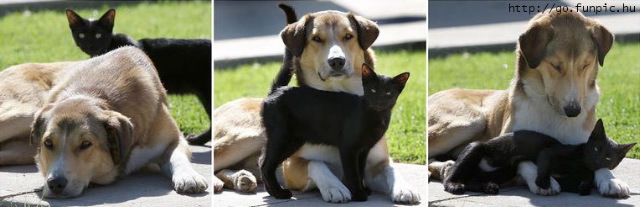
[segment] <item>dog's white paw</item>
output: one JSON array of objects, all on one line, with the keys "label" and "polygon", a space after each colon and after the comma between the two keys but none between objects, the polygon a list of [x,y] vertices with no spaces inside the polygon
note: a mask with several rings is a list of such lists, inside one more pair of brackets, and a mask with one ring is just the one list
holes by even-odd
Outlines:
[{"label": "dog's white paw", "polygon": [[190,170],[184,170],[174,173],[172,180],[174,185],[174,189],[181,194],[189,194],[202,193],[207,189],[208,185],[205,178],[201,175],[196,172],[192,169]]},{"label": "dog's white paw", "polygon": [[338,203],[349,202],[351,199],[351,194],[349,190],[343,185],[339,185],[337,186],[330,186],[325,189],[320,189],[320,191],[324,201],[334,203]]},{"label": "dog's white paw", "polygon": [[234,189],[241,192],[246,193],[251,193],[255,192],[257,187],[257,183],[256,179],[254,175],[248,171],[244,170],[241,170],[237,172],[232,176],[234,179]]},{"label": "dog's white paw", "polygon": [[629,190],[629,186],[624,182],[618,179],[612,178],[613,179],[608,179],[600,181],[597,186],[599,191],[602,196],[618,198],[624,198],[629,197],[630,192]]},{"label": "dog's white paw", "polygon": [[414,191],[413,189],[407,188],[395,188],[393,191],[392,195],[392,199],[394,203],[401,204],[416,204],[420,202],[421,198],[418,192]]},{"label": "dog's white paw", "polygon": [[550,179],[550,188],[546,189],[541,188],[537,186],[535,182],[528,182],[529,190],[533,193],[537,195],[548,196],[553,196],[558,194],[561,190],[559,183],[552,177]]},{"label": "dog's white paw", "polygon": [[213,188],[215,193],[221,192],[223,188],[224,184],[224,182],[217,177],[215,175],[213,178]]}]

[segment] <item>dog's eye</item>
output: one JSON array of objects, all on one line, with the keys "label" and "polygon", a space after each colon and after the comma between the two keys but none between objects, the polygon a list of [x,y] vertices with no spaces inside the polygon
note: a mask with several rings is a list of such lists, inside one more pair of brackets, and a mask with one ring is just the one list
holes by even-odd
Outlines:
[{"label": "dog's eye", "polygon": [[97,39],[101,38],[101,34],[99,33],[98,32],[95,36],[96,40]]},{"label": "dog's eye", "polygon": [[83,39],[85,36],[85,34],[83,33],[79,33],[78,36],[79,38]]},{"label": "dog's eye", "polygon": [[321,41],[320,37],[316,36],[315,36],[311,39],[316,42],[321,42]]},{"label": "dog's eye", "polygon": [[88,141],[83,141],[80,146],[80,149],[83,150],[88,148],[92,146],[92,143]]},{"label": "dog's eye", "polygon": [[556,71],[561,72],[561,66],[559,65],[553,65],[552,63],[552,65]]},{"label": "dog's eye", "polygon": [[44,144],[44,145],[47,149],[52,150],[53,148],[53,141],[52,143],[51,139],[46,139],[43,144]]},{"label": "dog's eye", "polygon": [[344,38],[345,40],[349,40],[353,38],[353,35],[349,34],[346,34]]}]

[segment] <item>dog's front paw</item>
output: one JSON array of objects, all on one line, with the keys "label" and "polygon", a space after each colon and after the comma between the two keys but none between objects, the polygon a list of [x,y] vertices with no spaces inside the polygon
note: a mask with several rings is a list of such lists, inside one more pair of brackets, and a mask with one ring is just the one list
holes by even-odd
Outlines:
[{"label": "dog's front paw", "polygon": [[628,185],[624,182],[618,179],[612,178],[613,179],[608,179],[600,181],[597,186],[599,191],[601,195],[607,197],[620,198],[624,198],[629,197],[630,192],[629,189]]},{"label": "dog's front paw", "polygon": [[246,193],[254,193],[256,190],[257,186],[257,182],[255,176],[251,173],[245,170],[240,170],[233,175],[234,181],[234,189],[241,192]]},{"label": "dog's front paw", "polygon": [[214,193],[218,193],[221,192],[224,186],[224,182],[217,177],[215,175],[213,178],[213,185]]},{"label": "dog's front paw", "polygon": [[550,196],[557,195],[561,190],[559,183],[552,177],[551,177],[549,181],[549,187],[547,188],[543,188],[541,187],[536,184],[537,182],[528,183],[529,189],[532,193],[539,195],[546,196]]},{"label": "dog's front paw", "polygon": [[[172,180],[173,182],[174,188],[178,193],[183,194],[194,194],[203,192],[207,189],[208,185],[205,178],[203,176],[192,170],[190,171],[186,171],[178,172],[174,173]],[[214,179],[215,180],[218,178]]]},{"label": "dog's front paw", "polygon": [[446,191],[453,194],[460,195],[458,194],[463,194],[465,191],[465,185],[461,183],[453,182],[448,182],[444,184],[445,191]]},{"label": "dog's front paw", "polygon": [[338,186],[331,186],[325,189],[320,189],[320,191],[324,201],[334,203],[339,203],[348,202],[351,200],[352,196],[350,191],[344,185],[340,185]]},{"label": "dog's front paw", "polygon": [[403,204],[416,204],[420,202],[421,198],[418,192],[417,192],[410,188],[395,188],[393,189],[392,198],[394,203]]}]

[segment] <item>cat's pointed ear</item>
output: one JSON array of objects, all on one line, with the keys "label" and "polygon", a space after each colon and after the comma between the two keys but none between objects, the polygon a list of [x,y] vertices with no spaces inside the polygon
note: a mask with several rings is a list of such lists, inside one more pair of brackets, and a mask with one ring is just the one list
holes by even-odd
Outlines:
[{"label": "cat's pointed ear", "polygon": [[74,26],[82,24],[84,24],[84,22],[82,19],[82,17],[77,14],[77,13],[70,9],[68,9],[66,10],[66,14],[69,24],[69,25]]},{"label": "cat's pointed ear", "polygon": [[368,64],[364,63],[363,62],[362,69],[362,78],[365,79],[373,78],[377,78],[377,74],[375,72]]},{"label": "cat's pointed ear", "polygon": [[624,156],[625,154],[626,156],[627,152],[631,150],[636,144],[635,142],[633,143],[627,144],[623,144],[618,146],[621,150],[620,154]]},{"label": "cat's pointed ear", "polygon": [[591,136],[597,138],[606,137],[606,135],[602,120],[600,119],[598,119],[594,128],[591,134]]},{"label": "cat's pointed ear", "polygon": [[106,12],[105,12],[99,20],[102,24],[109,26],[113,26],[114,24],[116,12],[115,9],[110,9]]},{"label": "cat's pointed ear", "polygon": [[410,74],[409,72],[405,72],[396,76],[392,79],[394,83],[398,84],[403,87],[405,86],[410,76]]}]

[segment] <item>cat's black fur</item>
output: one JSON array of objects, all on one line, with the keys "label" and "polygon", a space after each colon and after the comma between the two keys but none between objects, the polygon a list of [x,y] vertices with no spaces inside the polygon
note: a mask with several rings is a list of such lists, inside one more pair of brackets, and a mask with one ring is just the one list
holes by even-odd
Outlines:
[{"label": "cat's black fur", "polygon": [[[91,20],[83,18],[70,9],[66,11],[68,21],[76,45],[85,53],[93,57],[98,56],[123,46],[135,46],[141,49],[150,57],[156,68],[162,83],[169,93],[176,94],[184,94],[191,93],[196,95],[205,109],[209,117],[211,117],[211,41],[207,39],[169,39],[165,38],[151,39],[142,39],[137,41],[125,34],[114,34],[113,30],[115,19],[115,9],[110,9],[100,18],[96,20]],[[204,133],[188,139],[190,143],[201,145],[211,140],[211,128]]]},{"label": "cat's black fur", "polygon": [[362,97],[347,93],[323,91],[307,87],[285,87],[277,88],[264,100],[262,114],[263,122],[267,135],[267,143],[260,160],[262,176],[269,194],[279,199],[287,199],[291,197],[291,191],[282,189],[276,180],[275,171],[278,165],[306,143],[335,146],[339,149],[345,177],[344,182],[351,192],[353,201],[365,201],[370,191],[364,187],[363,181],[366,158],[370,150],[384,134],[388,128],[392,110],[409,77],[408,71],[392,78],[376,74],[369,66],[363,65],[362,77],[364,93]]},{"label": "cat's black fur", "polygon": [[[551,175],[559,182],[562,191],[578,193],[582,195],[588,195],[593,187],[594,171],[603,168],[613,169],[618,165],[635,143],[620,145],[607,137],[601,120],[598,120],[595,127],[586,143],[577,145],[563,145],[554,138],[543,134],[531,131],[518,131],[502,135],[485,142],[475,142],[470,144],[459,156],[457,161],[446,174],[443,182],[446,191],[456,194],[461,194],[466,190],[497,194],[499,190],[499,185],[510,180],[515,176],[518,163],[524,161],[534,161],[538,167],[538,172],[536,183],[541,189],[549,189]],[[498,169],[491,172],[484,172],[478,165],[482,162]]]}]

